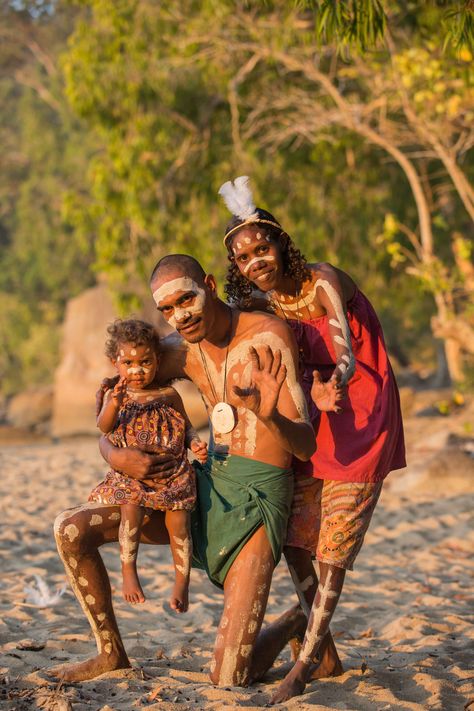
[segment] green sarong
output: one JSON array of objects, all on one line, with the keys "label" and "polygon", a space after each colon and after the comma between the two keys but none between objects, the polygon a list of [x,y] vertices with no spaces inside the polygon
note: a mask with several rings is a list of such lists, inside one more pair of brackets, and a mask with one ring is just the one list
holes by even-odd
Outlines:
[{"label": "green sarong", "polygon": [[207,463],[204,467],[195,462],[197,493],[197,503],[192,515],[193,565],[205,569],[212,583],[222,588],[226,575],[242,548],[260,526],[264,526],[272,549],[275,565],[279,562],[285,540],[287,523],[291,507],[293,488],[293,471],[236,455],[223,456],[211,452]]}]

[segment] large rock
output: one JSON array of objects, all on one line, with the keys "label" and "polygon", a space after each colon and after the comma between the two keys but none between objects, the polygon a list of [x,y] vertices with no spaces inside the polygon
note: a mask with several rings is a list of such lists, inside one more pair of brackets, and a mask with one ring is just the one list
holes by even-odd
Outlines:
[{"label": "large rock", "polygon": [[[98,433],[95,420],[95,393],[102,379],[115,376],[115,370],[104,354],[107,326],[118,316],[105,286],[101,285],[87,290],[68,303],[63,329],[62,348],[62,358],[55,374],[52,432],[54,436],[63,436]],[[198,391],[192,384],[181,381],[178,387],[193,425],[198,428],[207,425],[207,417]],[[142,314],[132,314],[131,317],[142,318],[154,324],[159,333],[163,332],[164,324],[150,298],[150,303],[145,304]]]},{"label": "large rock", "polygon": [[40,386],[26,390],[15,396],[9,401],[6,414],[6,419],[8,423],[16,427],[32,428],[40,425],[50,419],[53,408],[53,388],[48,385],[44,386]]}]

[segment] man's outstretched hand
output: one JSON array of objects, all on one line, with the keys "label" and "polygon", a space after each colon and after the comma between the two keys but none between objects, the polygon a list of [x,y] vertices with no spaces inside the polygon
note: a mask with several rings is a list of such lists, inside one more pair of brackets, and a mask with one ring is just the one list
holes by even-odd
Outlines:
[{"label": "man's outstretched hand", "polygon": [[260,420],[267,420],[272,417],[276,409],[281,388],[286,377],[286,367],[282,362],[282,356],[279,350],[273,352],[269,346],[265,346],[259,355],[254,347],[249,348],[249,354],[252,365],[250,384],[248,388],[241,388],[237,386],[233,386],[232,390],[243,406],[252,411]]}]

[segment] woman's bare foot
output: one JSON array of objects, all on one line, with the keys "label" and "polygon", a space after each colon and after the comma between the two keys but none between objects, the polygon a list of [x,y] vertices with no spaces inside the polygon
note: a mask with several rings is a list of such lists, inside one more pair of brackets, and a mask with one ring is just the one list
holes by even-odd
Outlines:
[{"label": "woman's bare foot", "polygon": [[169,601],[170,606],[174,611],[178,613],[182,613],[187,612],[189,603],[188,598],[189,581],[183,580],[176,580],[175,583],[172,594]]},{"label": "woman's bare foot", "polygon": [[145,602],[145,596],[138,578],[136,567],[135,563],[128,563],[130,564],[122,563],[122,570],[123,584],[122,586],[123,598],[128,602],[132,604],[141,603]]},{"label": "woman's bare foot", "polygon": [[60,665],[50,668],[47,672],[48,676],[64,682],[78,682],[94,678],[104,673],[121,669],[130,668],[131,666],[127,656],[124,651],[121,654],[112,652],[111,654],[102,653],[95,657],[78,663]]},{"label": "woman's bare foot", "polygon": [[302,694],[307,683],[311,670],[309,667],[301,662],[296,662],[296,663],[287,675],[271,698],[269,705],[281,704],[293,697]]}]

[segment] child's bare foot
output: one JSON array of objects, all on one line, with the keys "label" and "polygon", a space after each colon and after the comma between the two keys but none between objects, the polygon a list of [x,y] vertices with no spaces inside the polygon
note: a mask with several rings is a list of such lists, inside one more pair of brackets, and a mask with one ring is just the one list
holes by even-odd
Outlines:
[{"label": "child's bare foot", "polygon": [[169,603],[171,608],[178,613],[182,613],[187,612],[189,603],[188,598],[188,593],[189,585],[188,581],[184,580],[180,581],[176,580],[175,583],[172,595],[171,595]]},{"label": "child's bare foot", "polygon": [[123,597],[127,602],[133,604],[145,602],[146,599],[139,581],[135,565],[130,565],[122,564],[123,587],[122,585]]}]

